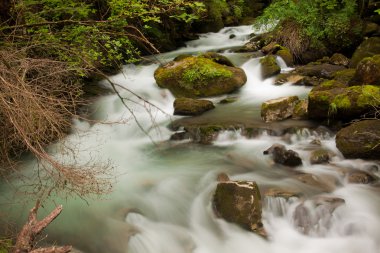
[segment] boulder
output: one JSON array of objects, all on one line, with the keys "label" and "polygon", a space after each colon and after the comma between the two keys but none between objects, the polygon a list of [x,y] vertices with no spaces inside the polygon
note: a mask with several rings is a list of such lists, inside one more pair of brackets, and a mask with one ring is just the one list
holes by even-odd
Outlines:
[{"label": "boulder", "polygon": [[371,22],[367,22],[364,24],[364,28],[363,35],[366,36],[370,36],[378,32],[380,28],[376,23]]},{"label": "boulder", "polygon": [[293,119],[308,119],[308,100],[304,99],[302,100],[300,100],[295,104],[292,116]]},{"label": "boulder", "polygon": [[328,150],[322,149],[317,149],[319,150],[315,150],[311,153],[310,162],[312,164],[319,164],[328,163],[330,159],[330,154]]},{"label": "boulder", "polygon": [[299,100],[300,99],[296,96],[293,96],[289,97],[283,97],[266,101],[261,106],[261,115],[262,119],[266,122],[277,121],[286,119],[292,117],[295,106]]},{"label": "boulder", "polygon": [[338,87],[333,85],[322,89],[320,87],[316,87],[309,93],[308,100],[309,100],[308,109],[309,118],[314,119],[331,119],[350,120],[358,118],[364,115],[370,115],[375,113],[375,107],[380,106],[380,87],[369,85],[346,87]]},{"label": "boulder", "polygon": [[293,56],[289,49],[285,48],[286,47],[281,47],[281,49],[276,52],[276,55],[280,57],[284,60],[288,67],[292,67],[294,65],[294,61]]},{"label": "boulder", "polygon": [[189,98],[216,96],[233,92],[245,84],[247,80],[247,78],[243,70],[239,68],[222,65],[217,63],[211,59],[205,58],[201,56],[196,57],[192,56],[175,61],[170,62],[158,68],[154,74],[155,79],[159,87],[168,89],[177,97],[191,97]]},{"label": "boulder", "polygon": [[174,115],[194,116],[202,114],[207,111],[215,108],[215,107],[211,101],[205,100],[200,100],[188,98],[177,98],[174,102],[173,107],[174,105]]},{"label": "boulder", "polygon": [[357,66],[355,74],[351,81],[348,83],[351,85],[360,85],[367,84],[380,86],[380,54],[379,54],[372,57],[368,57],[359,62]]},{"label": "boulder", "polygon": [[262,212],[260,192],[256,182],[244,181],[226,181],[224,182],[219,182],[213,197],[213,204],[216,215],[224,219],[229,222],[235,223],[248,230],[261,234],[263,231],[263,226],[261,218]]},{"label": "boulder", "polygon": [[266,197],[279,198],[283,198],[287,200],[291,199],[292,198],[300,198],[302,195],[302,193],[297,191],[281,189],[279,188],[270,188],[266,190],[263,195]]},{"label": "boulder", "polygon": [[261,70],[262,78],[265,79],[271,77],[280,73],[281,72],[281,68],[278,65],[276,59],[276,57],[272,55],[269,55],[260,59],[261,67],[262,68]]},{"label": "boulder", "polygon": [[362,171],[357,171],[349,173],[348,177],[348,181],[349,183],[358,184],[369,184],[375,181],[376,179],[374,176],[366,172]]},{"label": "boulder", "polygon": [[342,154],[347,158],[354,158],[371,159],[380,160],[380,120],[363,120],[365,121],[356,122],[347,127],[344,128],[339,131],[336,136],[336,145]]},{"label": "boulder", "polygon": [[326,63],[318,64],[320,63],[310,63],[310,64],[300,67],[296,69],[296,73],[305,76],[321,78],[332,79],[335,72],[345,69],[345,67],[343,66],[338,65],[334,65]]},{"label": "boulder", "polygon": [[228,104],[236,102],[238,99],[238,97],[228,97],[223,99],[218,103],[223,104]]},{"label": "boulder", "polygon": [[366,40],[360,44],[360,45],[355,51],[351,59],[350,66],[352,68],[356,68],[356,67],[362,59],[366,58],[367,57],[371,57],[377,54],[380,54],[380,37],[371,37]]},{"label": "boulder", "polygon": [[273,144],[271,147],[263,152],[264,155],[272,155],[274,162],[280,164],[291,167],[295,167],[301,165],[302,165],[302,161],[298,154],[295,151],[291,150],[287,150],[285,146],[280,144]]},{"label": "boulder", "polygon": [[347,67],[349,65],[350,61],[347,57],[341,54],[337,53],[336,53],[332,55],[330,59],[330,63],[334,65],[341,65]]}]

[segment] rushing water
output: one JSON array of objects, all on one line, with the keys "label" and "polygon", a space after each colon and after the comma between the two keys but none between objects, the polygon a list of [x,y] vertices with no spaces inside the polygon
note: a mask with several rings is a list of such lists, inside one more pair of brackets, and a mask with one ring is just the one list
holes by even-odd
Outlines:
[{"label": "rushing water", "polygon": [[[111,160],[116,170],[117,181],[113,193],[103,199],[86,202],[80,199],[52,197],[52,205],[45,204],[46,213],[56,204],[63,204],[65,210],[49,228],[48,243],[69,244],[84,252],[93,253],[115,252],[144,253],[205,253],[256,252],[267,253],[322,252],[369,253],[380,252],[380,197],[378,189],[375,185],[348,184],[346,171],[357,170],[370,171],[378,176],[379,163],[356,160],[344,160],[335,146],[334,136],[327,131],[304,129],[285,136],[272,136],[265,132],[252,139],[244,138],[239,131],[222,132],[213,144],[204,146],[184,141],[168,141],[172,132],[166,127],[170,122],[181,117],[172,117],[174,97],[166,90],[159,89],[155,83],[153,74],[159,63],[168,61],[179,54],[218,50],[244,69],[248,77],[247,84],[232,96],[238,97],[238,102],[222,105],[200,117],[204,120],[232,119],[260,121],[260,106],[263,101],[293,94],[304,98],[310,89],[289,84],[274,87],[273,79],[261,80],[259,59],[253,58],[247,53],[231,53],[229,49],[243,44],[254,30],[248,26],[222,29],[219,33],[204,34],[199,40],[189,42],[187,47],[151,58],[160,62],[137,66],[133,65],[125,66],[122,73],[111,77],[113,81],[131,90],[163,110],[166,114],[140,101],[128,92],[120,90],[122,94],[132,100],[127,102],[138,120],[150,137],[143,133],[129,112],[115,95],[102,96],[93,106],[97,119],[112,121],[126,121],[126,124],[93,124],[77,121],[74,128],[81,134],[71,134],[67,142],[83,151],[80,155],[84,162],[95,156],[104,161]],[[262,190],[274,187],[302,193],[302,197],[263,197],[263,218],[268,240],[215,217],[210,203],[217,183],[216,178],[220,172],[226,173],[234,180],[255,180]],[[297,172],[306,172],[319,176],[328,187],[329,193],[295,179],[293,171],[275,165],[261,152],[275,143],[280,143],[298,152],[303,159],[304,165],[297,168]],[[32,203],[24,204],[12,201],[12,189],[2,189],[2,210],[8,210],[9,220],[22,224]],[[308,162],[311,150],[317,148],[310,142],[319,139],[322,147],[336,154],[329,165],[312,165]],[[318,198],[327,199],[338,198],[338,204],[316,204]],[[278,59],[284,71],[289,70],[282,60]],[[226,96],[211,98],[216,103]],[[230,40],[230,34],[237,35]]]}]

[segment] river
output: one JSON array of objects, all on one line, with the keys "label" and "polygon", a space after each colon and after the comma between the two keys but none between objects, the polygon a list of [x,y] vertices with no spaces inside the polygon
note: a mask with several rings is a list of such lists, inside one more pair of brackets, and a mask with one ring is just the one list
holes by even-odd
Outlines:
[{"label": "river", "polygon": [[[96,158],[102,161],[111,161],[115,169],[114,174],[116,181],[112,193],[104,197],[85,201],[78,197],[52,196],[42,211],[46,213],[57,204],[63,204],[64,211],[48,229],[47,243],[70,244],[82,252],[93,253],[117,252],[140,253],[244,253],[249,252],[272,253],[337,253],[371,253],[380,252],[380,195],[378,185],[365,185],[348,183],[346,170],[370,171],[379,177],[380,164],[369,161],[344,159],[335,146],[335,137],[333,133],[310,122],[313,128],[300,128],[283,136],[275,136],[263,131],[257,137],[249,139],[243,136],[239,130],[222,132],[211,145],[202,145],[185,141],[169,141],[172,132],[167,127],[169,123],[182,117],[172,115],[174,98],[169,91],[158,88],[153,77],[154,70],[162,63],[168,62],[177,55],[185,53],[195,54],[206,51],[219,51],[245,70],[249,81],[233,96],[238,98],[237,102],[229,104],[217,104],[225,96],[209,98],[216,103],[216,109],[203,114],[198,120],[245,120],[260,123],[260,104],[266,100],[291,95],[306,97],[310,88],[288,84],[275,87],[273,78],[261,80],[259,59],[251,57],[250,53],[232,53],[230,49],[245,44],[253,30],[250,26],[223,28],[220,32],[201,35],[198,40],[188,42],[186,47],[150,58],[151,63],[125,66],[122,73],[109,77],[115,82],[131,90],[159,108],[165,113],[139,100],[128,92],[121,90],[122,95],[131,99],[126,102],[149,137],[140,128],[116,95],[101,96],[92,106],[97,120],[127,122],[123,124],[91,124],[85,121],[74,120],[75,133],[67,137],[66,142],[82,151],[79,156],[83,161]],[[211,201],[217,182],[217,174],[226,173],[234,180],[255,180],[263,191],[274,186],[303,192],[302,198],[263,197],[263,222],[268,235],[266,239],[216,217],[213,212]],[[24,200],[38,197],[17,195],[11,187],[2,186],[1,207],[9,217],[9,221],[21,224],[25,221],[27,212],[34,202]],[[274,165],[270,157],[264,156],[262,152],[275,143],[280,143],[298,152],[303,160],[303,165],[291,170]],[[314,148],[312,140],[319,140],[322,146],[335,154],[329,164],[313,165],[309,163],[310,151]],[[294,171],[309,173],[318,176],[330,187],[328,192],[301,182],[294,177]],[[315,199],[322,197],[343,199],[344,203],[332,208],[315,204]],[[298,121],[288,121],[274,126],[282,129],[286,125],[300,125]],[[279,58],[283,71],[289,70]],[[299,212],[301,204],[303,212]]]}]

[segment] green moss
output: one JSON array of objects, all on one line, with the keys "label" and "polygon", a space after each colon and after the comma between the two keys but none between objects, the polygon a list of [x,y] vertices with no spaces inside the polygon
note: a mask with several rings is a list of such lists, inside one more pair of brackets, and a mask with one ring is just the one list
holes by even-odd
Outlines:
[{"label": "green moss", "polygon": [[334,98],[333,102],[339,110],[340,109],[349,109],[351,106],[351,102],[349,98],[346,94],[341,94],[343,95],[339,95]]},{"label": "green moss", "polygon": [[210,60],[202,58],[198,58],[197,63],[192,65],[192,66],[184,71],[182,75],[182,78],[184,82],[183,85],[189,85],[196,84],[201,85],[207,83],[210,79],[219,78],[228,78],[233,76],[233,72],[224,68]]},{"label": "green moss", "polygon": [[360,94],[357,99],[357,105],[360,107],[376,106],[380,106],[380,87],[369,85],[364,85],[362,86],[354,86],[349,88],[351,91],[356,92]]}]

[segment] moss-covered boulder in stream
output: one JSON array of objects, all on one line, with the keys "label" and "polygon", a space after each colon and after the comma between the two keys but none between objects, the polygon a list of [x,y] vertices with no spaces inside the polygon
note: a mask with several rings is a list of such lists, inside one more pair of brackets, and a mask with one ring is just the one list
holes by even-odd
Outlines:
[{"label": "moss-covered boulder in stream", "polygon": [[380,160],[380,120],[363,120],[365,121],[356,122],[347,127],[342,129],[337,133],[336,140],[336,146],[342,153],[346,158],[352,158],[373,159]]},{"label": "moss-covered boulder in stream", "polygon": [[379,54],[372,57],[368,57],[359,62],[357,66],[355,74],[353,78],[350,82],[350,85],[357,85],[368,84],[380,86],[380,54]]},{"label": "moss-covered boulder in stream", "polygon": [[358,65],[361,60],[367,57],[371,57],[377,54],[380,54],[380,37],[371,37],[360,44],[360,45],[356,50],[351,58],[350,67],[354,68]]},{"label": "moss-covered boulder in stream", "polygon": [[290,67],[294,65],[294,61],[293,56],[289,49],[284,47],[281,47],[276,53],[276,55],[281,57],[287,65],[288,66]]},{"label": "moss-covered boulder in stream", "polygon": [[376,107],[380,106],[380,87],[369,85],[362,85],[364,86],[340,87],[332,87],[328,89],[322,89],[319,87],[314,88],[309,94],[308,99],[309,99],[308,110],[309,118],[314,119],[331,119],[350,120],[358,118],[364,115],[369,115],[374,113]]},{"label": "moss-covered boulder in stream", "polygon": [[263,226],[261,218],[262,211],[261,202],[261,197],[259,189],[255,182],[245,181],[229,181],[218,183],[213,199],[213,204],[216,215],[226,220],[226,221],[235,223],[246,229],[262,235],[263,233]]},{"label": "moss-covered boulder in stream", "polygon": [[262,78],[265,79],[278,74],[281,72],[281,68],[278,65],[276,59],[276,57],[272,55],[269,55],[261,59],[260,60],[261,66],[261,70]]},{"label": "moss-covered boulder in stream", "polygon": [[159,87],[168,89],[177,97],[190,97],[190,98],[214,96],[233,92],[245,84],[247,80],[245,73],[242,69],[219,64],[212,59],[206,58],[201,56],[197,57],[193,56],[170,62],[165,65],[160,67],[155,71],[154,76]]},{"label": "moss-covered boulder in stream", "polygon": [[210,101],[206,100],[200,100],[188,98],[177,98],[174,102],[173,107],[174,105],[174,115],[175,115],[193,116],[202,114],[207,111],[215,108],[214,104]]}]

